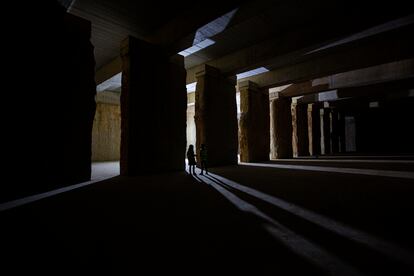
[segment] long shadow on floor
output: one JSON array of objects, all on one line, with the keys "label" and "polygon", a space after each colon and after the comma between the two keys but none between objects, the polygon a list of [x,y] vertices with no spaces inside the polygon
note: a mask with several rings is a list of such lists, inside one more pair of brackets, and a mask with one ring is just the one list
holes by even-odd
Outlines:
[{"label": "long shadow on floor", "polygon": [[40,272],[44,275],[104,274],[119,275],[143,273],[175,273],[186,274],[237,273],[256,275],[324,275],[321,271],[274,240],[272,236],[260,226],[263,222],[252,215],[243,213],[230,203],[210,186],[196,181],[193,177],[184,173],[167,174],[135,177],[117,177],[1,212],[1,242],[4,255],[2,261],[4,271],[9,269],[15,274]]}]

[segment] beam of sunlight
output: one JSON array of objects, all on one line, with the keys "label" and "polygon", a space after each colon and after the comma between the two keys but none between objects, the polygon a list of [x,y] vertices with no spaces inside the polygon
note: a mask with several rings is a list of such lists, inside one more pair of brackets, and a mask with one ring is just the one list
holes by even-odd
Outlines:
[{"label": "beam of sunlight", "polygon": [[258,68],[244,72],[240,73],[236,75],[237,79],[237,80],[250,77],[253,76],[264,73],[270,71],[266,68],[264,67],[260,67]]},{"label": "beam of sunlight", "polygon": [[64,187],[50,191],[14,200],[0,204],[0,212],[41,200],[42,199],[50,197],[66,192],[83,187],[87,186],[100,181],[119,175],[119,162],[97,162],[92,164],[92,180],[85,182],[80,183],[73,185]]},{"label": "beam of sunlight", "polygon": [[365,30],[339,40],[314,50],[307,52],[306,55],[309,54],[337,46],[348,43],[368,37],[380,34],[386,32],[390,31],[407,26],[414,23],[414,15],[412,14],[405,17],[393,20],[385,23]]},{"label": "beam of sunlight", "polygon": [[106,80],[98,85],[97,85],[96,89],[97,93],[102,92],[107,90],[111,91],[115,91],[119,89],[121,87],[122,83],[122,72],[119,73]]},{"label": "beam of sunlight", "polygon": [[[299,159],[279,159],[280,161],[287,162],[317,162],[336,163],[334,162],[341,163],[387,163],[408,164],[414,164],[414,160],[389,160],[361,159],[338,159],[323,157],[319,158]],[[272,159],[272,161],[278,161],[278,159]]]},{"label": "beam of sunlight", "polygon": [[197,44],[222,32],[225,30],[235,15],[238,10],[238,8],[237,8],[219,17],[207,24],[201,27],[197,30],[193,41],[193,45]]},{"label": "beam of sunlight", "polygon": [[186,57],[204,49],[216,43],[215,42],[215,41],[207,38],[207,39],[204,40],[178,53],[178,54],[183,56]]},{"label": "beam of sunlight", "polygon": [[[240,210],[246,212],[253,214],[266,222],[263,226],[273,237],[282,243],[296,254],[306,259],[324,270],[329,272],[330,275],[344,275],[342,276],[363,275],[358,271],[321,247],[303,237],[284,226],[263,212],[253,205],[241,199],[222,186],[219,182],[208,176],[193,176],[210,185],[220,193]],[[216,177],[218,176],[214,174],[210,173],[208,175]]]},{"label": "beam of sunlight", "polygon": [[305,220],[317,225],[338,235],[353,241],[381,253],[390,258],[412,266],[414,262],[414,255],[410,252],[401,248],[394,244],[373,236],[360,230],[358,230],[344,224],[304,208],[288,202],[282,199],[267,194],[243,185],[218,175],[209,173],[209,175],[215,178],[222,184],[255,197]]},{"label": "beam of sunlight", "polygon": [[59,194],[66,192],[86,186],[90,185],[96,182],[100,181],[100,179],[95,179],[97,180],[93,180],[73,185],[42,193],[26,197],[11,201],[0,204],[0,211],[3,211],[28,204],[46,198]]},{"label": "beam of sunlight", "polygon": [[311,166],[305,165],[296,165],[276,164],[254,163],[244,163],[240,162],[241,165],[260,167],[264,167],[284,169],[301,170],[310,171],[329,172],[351,174],[377,176],[390,177],[401,178],[414,179],[414,172],[402,171],[377,170],[369,169],[344,168],[332,167]]}]

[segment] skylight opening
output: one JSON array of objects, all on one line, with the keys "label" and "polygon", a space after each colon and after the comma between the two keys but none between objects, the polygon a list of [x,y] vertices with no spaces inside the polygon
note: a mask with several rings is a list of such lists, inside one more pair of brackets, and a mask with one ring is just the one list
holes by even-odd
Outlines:
[{"label": "skylight opening", "polygon": [[266,68],[264,67],[260,67],[249,71],[244,72],[236,75],[238,80],[241,79],[249,77],[263,73],[270,71]]},{"label": "skylight opening", "polygon": [[122,72],[115,75],[109,79],[103,82],[96,87],[97,92],[102,92],[108,90],[113,91],[117,91],[121,87],[122,77]]},{"label": "skylight opening", "polygon": [[196,88],[196,86],[197,82],[194,82],[186,85],[187,93],[195,92]]},{"label": "skylight opening", "polygon": [[204,40],[178,53],[178,54],[183,56],[186,57],[203,49],[215,44],[215,41],[212,40],[207,38],[207,39]]}]

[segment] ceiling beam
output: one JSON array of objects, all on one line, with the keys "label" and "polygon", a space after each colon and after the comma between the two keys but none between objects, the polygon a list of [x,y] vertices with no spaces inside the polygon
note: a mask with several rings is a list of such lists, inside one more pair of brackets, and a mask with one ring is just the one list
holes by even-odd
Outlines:
[{"label": "ceiling beam", "polygon": [[414,25],[410,25],[405,27],[372,37],[324,50],[318,53],[310,54],[307,60],[258,75],[247,78],[256,83],[263,88],[267,88],[275,86],[279,86],[291,83],[302,82],[330,75],[385,63],[411,58],[414,56],[414,39],[412,35],[414,32]]},{"label": "ceiling beam", "polygon": [[317,93],[330,90],[366,86],[381,83],[389,82],[414,78],[414,59],[405,59],[407,60],[398,61],[365,68],[337,74],[300,83],[296,83],[279,92],[282,95],[288,97],[293,97]]},{"label": "ceiling beam", "polygon": [[[218,69],[224,74],[233,75],[259,67],[264,66],[271,68],[281,67],[302,61],[313,56],[324,53],[326,51],[315,51],[319,48],[326,47],[333,44],[329,50],[335,49],[342,44],[334,45],[339,42],[348,45],[357,45],[359,40],[365,40],[367,36],[379,36],[376,32],[391,33],[396,31],[400,25],[402,28],[414,24],[414,15],[410,15],[405,17],[395,20],[373,27],[361,32],[361,26],[361,21],[354,25],[348,21],[347,24],[337,22],[336,26],[326,26],[326,20],[302,26],[270,39],[210,61],[205,63]],[[195,74],[202,65],[198,65],[187,69],[187,83],[195,82]],[[373,18],[371,22],[378,22],[379,19]],[[367,28],[368,23],[365,22],[362,26]],[[345,39],[337,39],[342,36],[346,36]],[[354,34],[356,31],[361,33]]]}]

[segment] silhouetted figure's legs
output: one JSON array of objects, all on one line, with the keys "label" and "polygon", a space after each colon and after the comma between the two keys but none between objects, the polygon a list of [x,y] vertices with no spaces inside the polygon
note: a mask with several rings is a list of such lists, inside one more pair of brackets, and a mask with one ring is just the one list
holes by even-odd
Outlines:
[{"label": "silhouetted figure's legs", "polygon": [[208,173],[206,163],[205,161],[201,161],[201,171],[200,175],[203,175],[203,172],[204,170],[207,175]]}]

